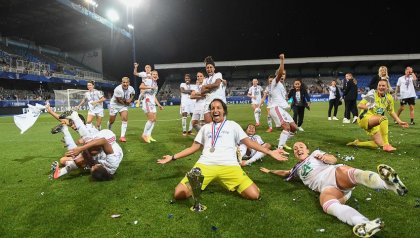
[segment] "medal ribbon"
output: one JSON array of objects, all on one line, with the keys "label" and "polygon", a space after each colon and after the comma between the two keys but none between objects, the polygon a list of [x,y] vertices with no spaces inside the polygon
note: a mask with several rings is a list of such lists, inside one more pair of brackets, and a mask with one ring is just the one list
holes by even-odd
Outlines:
[{"label": "medal ribbon", "polygon": [[212,143],[212,148],[215,148],[215,145],[219,137],[219,135],[226,121],[227,120],[224,120],[219,127],[219,129],[218,127],[216,132],[216,123],[213,123],[212,126],[212,140],[211,145]]}]

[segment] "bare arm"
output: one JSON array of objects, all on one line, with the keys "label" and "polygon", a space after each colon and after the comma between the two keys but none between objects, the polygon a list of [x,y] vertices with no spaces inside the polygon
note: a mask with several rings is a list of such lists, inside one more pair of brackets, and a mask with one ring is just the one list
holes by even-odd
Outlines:
[{"label": "bare arm", "polygon": [[138,74],[137,70],[138,66],[138,63],[134,63],[134,68],[133,73],[136,77]]},{"label": "bare arm", "polygon": [[194,153],[200,149],[202,145],[194,141],[191,147],[187,148],[180,152],[173,155],[174,156],[168,155],[164,155],[162,159],[158,159],[157,163],[161,164],[165,164],[173,160],[174,159],[179,159],[190,155]]},{"label": "bare arm", "polygon": [[66,156],[75,156],[82,152],[82,151],[87,150],[94,147],[101,147],[103,148],[105,153],[108,154],[113,154],[112,146],[109,144],[105,138],[99,138],[101,139],[96,139],[88,143],[76,148],[69,150],[66,152]]},{"label": "bare arm", "polygon": [[157,104],[160,110],[161,110],[165,109],[163,107],[157,99],[155,96],[155,104]]},{"label": "bare arm", "polygon": [[269,155],[275,159],[279,161],[285,161],[289,159],[284,155],[284,151],[276,150],[270,150],[262,146],[256,142],[252,140],[248,137],[245,138],[240,141],[247,146],[249,148],[254,149],[261,152]]},{"label": "bare arm", "polygon": [[326,154],[318,154],[314,156],[317,159],[322,161],[323,162],[327,164],[336,164],[337,160],[337,158],[333,155],[325,153]]},{"label": "bare arm", "polygon": [[204,98],[203,95],[202,96],[199,92],[195,91],[192,91],[191,96],[190,94],[190,99],[200,99]]},{"label": "bare arm", "polygon": [[222,82],[222,79],[216,79],[216,82],[212,84],[204,85],[202,88],[201,92],[202,94],[211,92],[214,89],[219,87]]},{"label": "bare arm", "polygon": [[408,123],[401,120],[395,112],[393,112],[389,114],[393,117],[393,118],[400,126],[404,128],[408,128],[409,127]]},{"label": "bare arm", "polygon": [[81,102],[77,105],[77,109],[78,108],[85,103],[86,99],[87,98],[83,98]]},{"label": "bare arm", "polygon": [[261,166],[260,171],[266,173],[271,173],[279,176],[286,177],[290,175],[290,170],[270,170],[266,168],[262,167]]},{"label": "bare arm", "polygon": [[280,79],[284,74],[284,63],[285,59],[284,54],[280,54],[279,57],[280,61],[280,65],[277,71],[277,74],[275,79],[277,83],[281,80]]}]

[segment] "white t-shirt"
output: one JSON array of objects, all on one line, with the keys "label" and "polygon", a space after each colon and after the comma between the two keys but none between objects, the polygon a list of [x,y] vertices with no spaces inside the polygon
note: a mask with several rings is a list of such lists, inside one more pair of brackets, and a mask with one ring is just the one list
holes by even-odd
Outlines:
[{"label": "white t-shirt", "polygon": [[272,105],[271,100],[272,102],[271,91],[271,85],[267,85],[264,91],[264,92],[267,96],[266,95],[267,108],[271,108],[271,103]]},{"label": "white t-shirt", "polygon": [[288,109],[290,107],[286,100],[287,94],[283,84],[279,81],[278,83],[275,78],[274,80],[273,78],[271,85],[271,107],[279,106],[280,107],[284,109]]},{"label": "white t-shirt", "polygon": [[89,110],[96,113],[103,111],[103,102],[98,104],[93,105],[92,102],[93,102],[97,101],[103,97],[103,92],[95,89],[93,91],[89,91],[85,93],[84,98],[87,100],[88,104]]},{"label": "white t-shirt", "polygon": [[328,86],[329,90],[329,100],[335,99],[336,97],[336,93],[337,87],[332,86]]},{"label": "white t-shirt", "polygon": [[399,77],[398,81],[397,82],[397,86],[401,87],[400,88],[400,95],[399,99],[404,99],[408,98],[417,97],[416,92],[414,87],[413,76],[409,75],[408,77],[404,75],[404,76]]},{"label": "white t-shirt", "polygon": [[[195,103],[193,102],[196,100],[190,99],[190,94],[186,93],[181,93],[181,104],[184,105]],[[195,85],[183,83],[180,84],[180,89],[183,88],[185,90],[194,90],[195,86]]]},{"label": "white t-shirt", "polygon": [[263,89],[261,89],[263,88],[259,85],[255,86],[251,86],[248,91],[248,95],[251,96],[255,96],[255,99],[252,98],[252,104],[259,104],[261,101]]},{"label": "white t-shirt", "polygon": [[[212,130],[214,123],[209,123],[204,125],[200,130],[195,138],[195,142],[200,143],[203,147],[202,154],[197,162],[208,165],[226,165],[239,166],[236,154],[237,146],[241,140],[248,137],[247,135],[240,126],[240,125],[233,121],[226,120],[222,128],[216,141],[215,148],[215,152],[210,152],[212,145]],[[216,133],[222,124],[222,123],[217,123],[215,127]]]},{"label": "white t-shirt", "polygon": [[157,94],[158,88],[157,81],[154,80],[150,78],[146,78],[143,82],[145,86],[150,87],[155,87],[155,89],[145,89],[143,93],[144,94],[144,98],[148,98],[150,101],[154,103],[155,95]]},{"label": "white t-shirt", "polygon": [[118,98],[116,97],[123,98],[123,100],[127,100],[130,99],[131,95],[134,95],[135,93],[135,91],[133,87],[132,86],[128,86],[128,87],[125,91],[122,87],[122,85],[119,85],[114,89],[114,93],[112,98],[110,102],[112,104],[114,104],[122,106],[126,106],[126,105],[118,103],[119,102],[115,99]]},{"label": "white t-shirt", "polygon": [[112,131],[107,129],[104,129],[100,131],[95,135],[95,139],[102,138],[106,139],[109,145],[110,144],[111,145],[114,153],[106,156],[105,158],[101,157],[102,158],[98,158],[98,162],[103,165],[110,174],[114,174],[118,167],[123,157],[123,151],[122,149],[116,141],[116,136]]},{"label": "white t-shirt", "polygon": [[[226,103],[226,98],[225,87],[222,81],[217,89],[213,89],[213,91],[209,92],[206,96],[206,103],[211,103],[211,101],[217,98],[222,100],[222,101]],[[217,79],[223,80],[222,79],[222,74],[220,73],[214,73],[213,75],[205,79],[203,83],[205,85],[207,85],[215,83]]]},{"label": "white t-shirt", "polygon": [[[336,167],[342,165],[333,165],[327,164],[322,161],[315,158],[316,155],[320,154],[324,155],[326,153],[319,150],[315,150],[304,160],[300,166],[297,171],[298,176],[303,182],[307,186],[311,189],[318,192],[322,192],[325,184],[335,184],[335,173]],[[334,181],[328,181],[332,179]]]}]

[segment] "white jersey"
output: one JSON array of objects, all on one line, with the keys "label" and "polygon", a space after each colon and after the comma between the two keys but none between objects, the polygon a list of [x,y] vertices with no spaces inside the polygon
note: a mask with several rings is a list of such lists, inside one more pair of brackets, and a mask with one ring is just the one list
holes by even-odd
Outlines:
[{"label": "white jersey", "polygon": [[278,83],[275,78],[274,80],[273,78],[271,85],[271,107],[279,106],[280,107],[284,109],[288,109],[290,107],[286,100],[287,96],[287,94],[284,85],[279,81]]},{"label": "white jersey", "polygon": [[118,167],[123,157],[123,151],[122,149],[116,141],[116,136],[112,131],[107,129],[103,129],[96,134],[95,139],[103,138],[107,140],[108,144],[110,144],[111,145],[113,150],[113,154],[109,154],[104,157],[103,156],[99,157],[98,158],[98,163],[102,164],[105,168],[110,174],[114,174]]},{"label": "white jersey", "polygon": [[[190,94],[186,93],[181,93],[181,105],[193,104],[195,100],[194,99],[190,99]],[[194,90],[195,86],[195,85],[183,83],[180,84],[180,89],[183,88],[185,90]]]},{"label": "white jersey", "polygon": [[135,75],[142,78],[142,83],[145,79],[150,78],[151,78],[151,74],[147,74],[147,73],[143,71],[138,73]]},{"label": "white jersey", "polygon": [[259,85],[255,86],[251,86],[248,91],[248,96],[256,97],[251,99],[251,103],[254,104],[260,104],[261,102],[262,94],[263,90],[261,86]]},{"label": "white jersey", "polygon": [[267,104],[267,108],[271,108],[271,103],[272,99],[271,92],[271,85],[267,85],[264,91],[264,92],[267,96],[266,97]]},{"label": "white jersey", "polygon": [[214,152],[211,152],[212,144],[212,130],[215,126],[216,133],[222,124],[223,123],[209,123],[204,125],[200,130],[195,138],[195,142],[200,143],[203,147],[202,154],[197,162],[208,165],[222,165],[239,166],[236,153],[237,147],[240,141],[248,137],[247,135],[240,126],[240,125],[233,121],[226,120],[223,126],[220,131],[219,136],[216,141],[214,148]]},{"label": "white jersey", "polygon": [[[248,148],[245,144],[241,143],[239,144],[240,150],[242,157],[251,157],[254,156],[257,151],[253,149],[250,149],[250,153],[249,156],[246,155]],[[265,143],[259,135],[248,135],[249,138],[253,141],[261,145],[262,145]]]},{"label": "white jersey", "polygon": [[155,97],[158,91],[158,87],[157,82],[158,81],[148,78],[143,81],[143,82],[145,86],[149,87],[153,87],[155,89],[145,89],[143,93],[145,98],[147,98],[151,99],[149,100],[154,102]]},{"label": "white jersey", "polygon": [[327,186],[332,186],[336,185],[335,171],[337,167],[342,166],[341,164],[333,165],[327,164],[322,161],[315,158],[315,156],[319,154],[323,155],[326,153],[320,150],[316,150],[310,154],[306,159],[299,164],[299,168],[297,169],[297,173],[299,177],[303,182],[307,186],[311,189],[315,191],[320,192]]},{"label": "white jersey", "polygon": [[[210,104],[211,102],[212,101],[217,98],[222,100],[222,101],[226,103],[226,97],[225,88],[226,88],[222,81],[219,86],[219,87],[210,92],[206,95],[206,103]],[[215,83],[217,79],[223,80],[222,79],[222,74],[220,73],[214,73],[213,75],[207,78],[205,78],[204,83],[204,85],[207,85]]]},{"label": "white jersey", "polygon": [[416,92],[414,87],[413,76],[409,75],[408,77],[404,75],[404,76],[399,77],[398,81],[397,82],[397,86],[401,87],[400,88],[400,95],[399,99],[403,99],[415,97],[415,98],[417,97]]},{"label": "white jersey", "polygon": [[329,100],[336,99],[336,90],[338,90],[337,87],[332,86],[328,86],[329,90]]},{"label": "white jersey", "polygon": [[112,104],[120,106],[126,106],[126,105],[118,103],[119,102],[115,99],[118,97],[118,98],[122,98],[123,100],[127,100],[131,98],[131,96],[135,94],[135,91],[133,87],[132,86],[128,86],[128,87],[125,91],[122,87],[122,85],[119,85],[114,89],[114,93],[112,98],[110,102]]},{"label": "white jersey", "polygon": [[97,104],[93,104],[93,102],[100,100],[103,96],[103,92],[95,89],[92,90],[94,91],[89,91],[84,94],[84,99],[87,101],[88,105],[90,111],[94,113],[99,113],[103,111],[103,102]]}]

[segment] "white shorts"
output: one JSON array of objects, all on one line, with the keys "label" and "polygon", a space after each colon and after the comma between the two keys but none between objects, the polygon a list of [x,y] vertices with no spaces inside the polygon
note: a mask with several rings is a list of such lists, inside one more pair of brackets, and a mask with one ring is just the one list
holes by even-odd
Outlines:
[{"label": "white shorts", "polygon": [[261,103],[261,99],[251,99],[251,104],[260,105]]},{"label": "white shorts", "polygon": [[276,127],[282,127],[280,126],[284,123],[290,123],[294,122],[293,118],[290,115],[290,114],[280,107],[279,106],[275,106],[270,108],[270,114],[272,119],[274,120]]},{"label": "white shorts", "polygon": [[244,144],[240,144],[239,147],[240,152],[243,158],[249,158],[253,157],[256,153],[257,151],[253,149],[249,149],[250,150],[250,154],[248,156],[246,153],[248,149],[247,146]]},{"label": "white shorts", "polygon": [[104,167],[110,174],[114,174],[119,166],[120,163],[123,157],[123,152],[117,150],[116,152],[115,149],[113,154],[105,155],[105,158],[103,157],[104,153],[102,154],[103,153],[99,154],[103,156],[99,157],[98,158],[98,163],[104,166]]},{"label": "white shorts", "polygon": [[150,98],[144,98],[142,101],[142,110],[146,113],[156,113],[156,107],[155,103],[150,100]]},{"label": "white shorts", "polygon": [[118,104],[110,104],[109,112],[110,116],[114,116],[118,113],[120,113],[124,111],[128,111],[128,110],[127,106]]},{"label": "white shorts", "polygon": [[101,117],[105,117],[104,116],[103,108],[102,110],[98,110],[94,111],[88,110],[88,115]]},{"label": "white shorts", "polygon": [[192,120],[204,120],[204,103],[205,105],[204,100],[203,102],[197,103],[195,105],[194,111],[192,116]]},{"label": "white shorts", "polygon": [[190,114],[194,113],[194,105],[195,107],[194,103],[181,103],[180,110],[180,112],[181,114],[186,113]]},{"label": "white shorts", "polygon": [[345,190],[338,187],[336,181],[336,168],[338,167],[345,166],[342,164],[337,164],[333,166],[329,166],[329,168],[323,171],[322,172],[322,173],[317,176],[317,179],[311,188],[313,190],[321,193],[326,189],[330,187],[336,188],[337,189],[344,193],[345,197],[347,197],[347,200],[351,195],[351,193],[354,188]]}]

